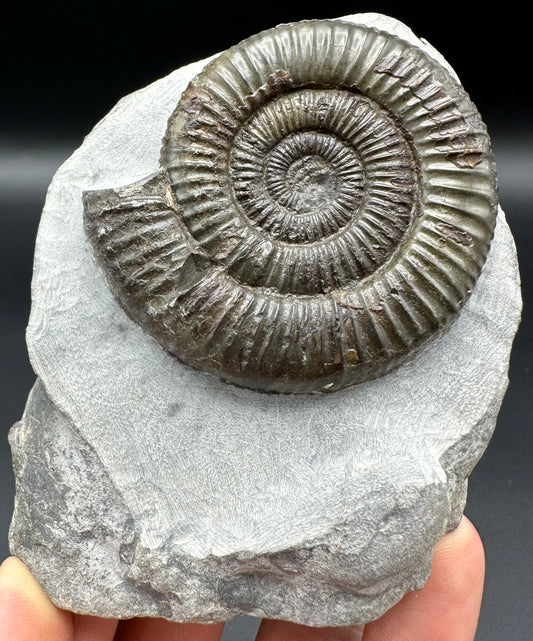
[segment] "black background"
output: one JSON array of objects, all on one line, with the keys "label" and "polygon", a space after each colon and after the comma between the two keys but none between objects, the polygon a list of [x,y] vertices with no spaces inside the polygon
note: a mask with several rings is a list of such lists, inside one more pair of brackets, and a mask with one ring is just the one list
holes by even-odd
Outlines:
[{"label": "black background", "polygon": [[[120,98],[183,65],[221,51],[252,34],[280,23],[315,17],[331,18],[371,10],[399,18],[434,46],[451,62],[488,125],[499,170],[500,198],[516,240],[521,269],[525,309],[511,362],[510,384],[492,442],[471,477],[467,514],[475,523],[485,543],[487,558],[486,588],[477,640],[522,640],[530,638],[533,627],[533,462],[531,363],[533,348],[530,305],[533,292],[533,228],[529,220],[533,190],[533,119],[531,81],[533,31],[528,31],[528,21],[512,3],[503,3],[496,13],[481,3],[416,3],[330,1],[321,3],[284,1],[206,4],[198,0],[190,2],[128,4],[108,2],[78,3],[67,2],[26,3],[3,17],[0,42],[2,66],[0,112],[0,388],[0,557],[8,556],[7,531],[12,510],[14,489],[7,435],[10,425],[20,417],[34,377],[25,350],[24,331],[29,312],[33,245],[46,188],[55,170],[81,143],[84,137]],[[234,638],[254,638],[244,625]]]}]

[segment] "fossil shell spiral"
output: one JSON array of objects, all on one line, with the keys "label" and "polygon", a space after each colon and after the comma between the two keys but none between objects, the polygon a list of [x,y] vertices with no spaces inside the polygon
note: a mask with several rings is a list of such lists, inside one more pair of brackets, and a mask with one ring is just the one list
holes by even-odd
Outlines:
[{"label": "fossil shell spiral", "polygon": [[266,391],[293,393],[331,392],[383,375],[402,363],[451,322],[471,292],[485,260],[493,233],[497,209],[494,165],[486,129],[469,97],[452,75],[424,51],[389,33],[342,21],[315,20],[279,26],[249,38],[216,58],[188,85],[169,121],[161,152],[161,172],[143,182],[120,189],[84,193],[86,229],[110,286],[126,311],[166,349],[187,364],[239,385]]}]

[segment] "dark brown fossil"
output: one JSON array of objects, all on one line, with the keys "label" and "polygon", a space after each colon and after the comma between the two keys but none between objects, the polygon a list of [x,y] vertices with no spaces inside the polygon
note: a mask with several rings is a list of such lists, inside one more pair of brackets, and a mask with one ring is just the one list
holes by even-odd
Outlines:
[{"label": "dark brown fossil", "polygon": [[161,173],[126,188],[84,193],[86,229],[106,278],[125,311],[171,353],[192,366],[248,388],[288,393],[330,392],[383,375],[406,360],[451,322],[473,289],[491,244],[497,209],[494,166],[485,126],[461,85],[427,53],[388,33],[348,22],[320,20],[280,26],[252,37],[223,53],[192,80],[169,120],[161,154]]}]

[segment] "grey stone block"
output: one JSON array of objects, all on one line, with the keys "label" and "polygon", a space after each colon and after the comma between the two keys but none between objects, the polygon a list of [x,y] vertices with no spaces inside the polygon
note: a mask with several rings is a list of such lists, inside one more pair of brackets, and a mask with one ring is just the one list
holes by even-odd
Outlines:
[{"label": "grey stone block", "polygon": [[[82,191],[126,185],[157,171],[160,145],[168,117],[191,77],[206,64],[202,61],[185,67],[120,101],[57,173],[48,193],[37,240],[28,349],[38,379],[22,419],[10,432],[18,489],[10,537],[11,550],[27,564],[56,604],[73,611],[111,617],[154,616],[183,621],[214,622],[245,614],[286,619],[310,625],[347,625],[376,619],[408,591],[421,588],[428,577],[433,547],[440,537],[457,526],[464,508],[467,478],[490,439],[507,383],[509,354],[520,316],[519,278],[513,241],[501,210],[487,262],[468,302],[447,332],[397,371],[350,389],[324,396],[266,394],[233,386],[184,365],[165,351],[125,314],[109,290],[83,230]],[[376,16],[363,18],[414,39],[402,24]]]}]

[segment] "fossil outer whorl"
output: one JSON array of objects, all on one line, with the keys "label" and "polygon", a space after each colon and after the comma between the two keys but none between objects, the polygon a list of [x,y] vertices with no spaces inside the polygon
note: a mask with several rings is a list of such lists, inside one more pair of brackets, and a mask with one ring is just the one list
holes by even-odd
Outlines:
[{"label": "fossil outer whorl", "polygon": [[224,52],[190,83],[169,121],[161,155],[162,172],[141,185],[85,194],[86,228],[113,290],[126,310],[169,351],[188,364],[247,387],[284,393],[334,391],[384,374],[404,361],[452,320],[469,295],[484,263],[493,233],[497,204],[493,162],[485,127],[463,88],[429,55],[389,33],[341,21],[306,21],[265,31]]}]

